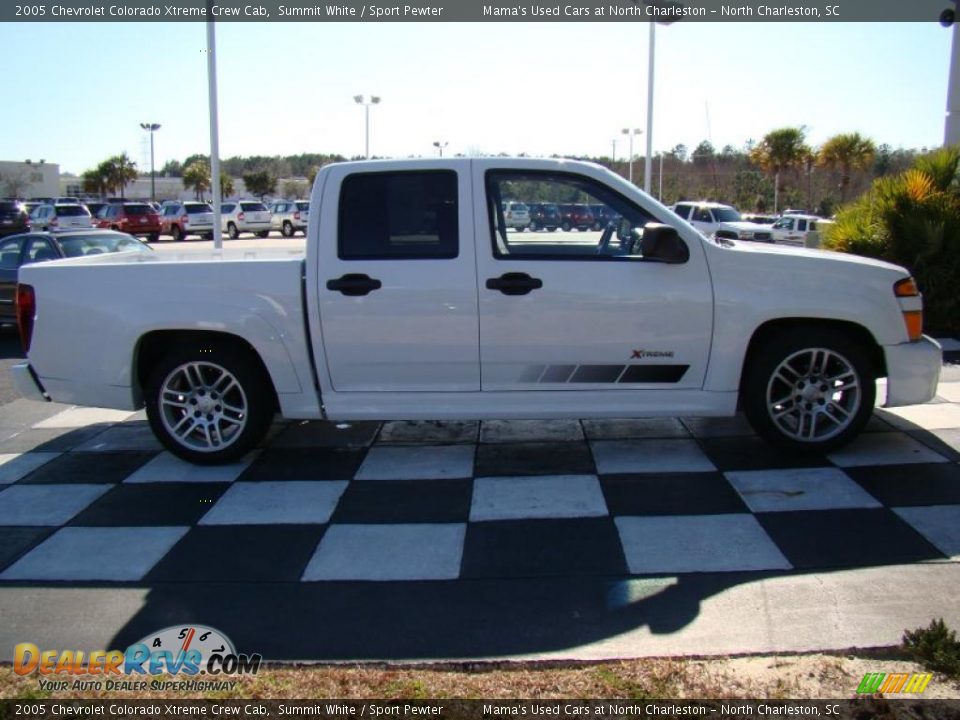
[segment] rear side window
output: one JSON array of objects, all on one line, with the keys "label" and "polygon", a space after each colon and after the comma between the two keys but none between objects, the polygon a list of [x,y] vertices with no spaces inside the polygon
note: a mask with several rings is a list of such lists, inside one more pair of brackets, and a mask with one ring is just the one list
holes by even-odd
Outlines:
[{"label": "rear side window", "polygon": [[415,171],[407,172],[355,174],[347,177],[342,184],[339,211],[338,254],[341,259],[445,259],[457,257],[459,242],[458,235],[457,174],[452,171]]},{"label": "rear side window", "polygon": [[689,205],[677,205],[674,211],[679,216],[684,219],[688,219],[689,215],[690,207]]}]

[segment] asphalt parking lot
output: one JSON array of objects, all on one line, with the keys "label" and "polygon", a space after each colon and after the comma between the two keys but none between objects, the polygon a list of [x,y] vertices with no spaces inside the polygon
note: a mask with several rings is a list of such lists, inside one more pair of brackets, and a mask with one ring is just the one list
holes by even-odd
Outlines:
[{"label": "asphalt parking lot", "polygon": [[[186,465],[160,449],[141,414],[12,400],[6,366],[0,372],[0,592],[0,646],[29,640],[51,647],[116,647],[175,623],[198,622],[224,630],[241,650],[285,660],[426,659],[519,657],[587,659],[636,656],[821,650],[896,644],[904,631],[941,617],[960,625],[960,365],[960,342],[949,341],[938,398],[927,405],[875,413],[866,433],[849,447],[825,457],[794,456],[775,451],[756,437],[742,418],[374,423],[278,422],[261,448],[231,467],[203,468]],[[14,336],[0,337],[0,359],[7,365],[19,354]],[[207,248],[210,243],[163,244],[160,252]],[[270,247],[296,251],[302,240],[276,240]]]}]

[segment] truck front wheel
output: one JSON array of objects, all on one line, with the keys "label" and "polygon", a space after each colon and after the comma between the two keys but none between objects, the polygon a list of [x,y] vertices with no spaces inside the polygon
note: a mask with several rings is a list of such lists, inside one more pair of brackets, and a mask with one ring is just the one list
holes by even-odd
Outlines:
[{"label": "truck front wheel", "polygon": [[750,360],[741,390],[742,407],[750,423],[759,434],[775,444],[794,450],[828,452],[848,442],[862,430],[873,411],[876,391],[875,373],[867,354],[860,345],[832,328],[817,329],[812,327],[775,335]]},{"label": "truck front wheel", "polygon": [[236,460],[255,447],[268,430],[274,408],[269,379],[250,352],[213,343],[175,349],[158,362],[150,374],[145,389],[147,415],[153,432],[169,451],[188,462],[206,465],[222,464]]}]

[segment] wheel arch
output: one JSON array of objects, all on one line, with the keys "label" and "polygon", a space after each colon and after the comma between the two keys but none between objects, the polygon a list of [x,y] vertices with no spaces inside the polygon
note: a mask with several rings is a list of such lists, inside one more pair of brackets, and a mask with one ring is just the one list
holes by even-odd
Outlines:
[{"label": "wheel arch", "polygon": [[173,348],[190,343],[195,344],[214,344],[230,348],[234,352],[246,354],[254,360],[268,382],[274,408],[279,409],[280,405],[273,379],[261,356],[254,346],[239,336],[228,332],[200,330],[154,330],[140,337],[134,349],[132,364],[133,391],[134,401],[137,406],[142,406],[144,402],[144,388],[153,369],[160,360]]},{"label": "wheel arch", "polygon": [[842,332],[863,347],[871,363],[877,377],[885,377],[887,373],[883,350],[871,332],[864,326],[853,322],[833,319],[796,317],[768,320],[756,328],[750,339],[741,365],[740,386],[741,392],[752,362],[761,348],[775,335],[795,332],[801,329],[822,329],[829,328]]}]

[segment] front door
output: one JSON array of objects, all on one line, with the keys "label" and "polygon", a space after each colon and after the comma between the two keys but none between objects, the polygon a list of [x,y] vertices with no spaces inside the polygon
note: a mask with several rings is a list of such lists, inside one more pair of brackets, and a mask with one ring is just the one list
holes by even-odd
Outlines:
[{"label": "front door", "polygon": [[[539,390],[543,391],[700,389],[703,385],[712,332],[712,290],[702,246],[690,246],[690,258],[682,264],[663,264],[642,257],[641,240],[644,225],[663,220],[605,182],[601,170],[593,177],[569,172],[500,170],[495,160],[474,161],[474,184],[487,193],[476,208],[482,381],[483,391]],[[603,205],[605,221],[603,230],[517,233],[507,228],[499,208],[508,200]]]},{"label": "front door", "polygon": [[333,168],[324,183],[317,258],[324,361],[333,391],[480,391],[480,376],[476,272],[472,223],[470,162],[453,160],[434,163],[422,170],[396,169],[357,170],[357,164]]}]

